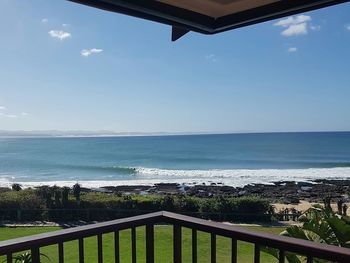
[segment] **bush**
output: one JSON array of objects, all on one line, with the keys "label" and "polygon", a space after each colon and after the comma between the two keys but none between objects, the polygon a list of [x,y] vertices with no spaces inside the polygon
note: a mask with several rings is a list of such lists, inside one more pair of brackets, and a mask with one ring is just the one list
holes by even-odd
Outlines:
[{"label": "bush", "polygon": [[130,196],[91,192],[82,192],[80,196],[80,204],[76,202],[76,198],[69,189],[65,188],[43,186],[37,189],[27,189],[20,191],[14,191],[0,192],[0,210],[5,211],[0,219],[10,219],[15,220],[18,216],[17,208],[23,210],[20,217],[30,220],[53,220],[57,221],[68,220],[106,220],[163,210],[180,213],[212,220],[223,221],[271,221],[271,207],[268,200],[255,197],[245,197],[237,198],[221,196],[213,198],[205,198],[182,196]]}]

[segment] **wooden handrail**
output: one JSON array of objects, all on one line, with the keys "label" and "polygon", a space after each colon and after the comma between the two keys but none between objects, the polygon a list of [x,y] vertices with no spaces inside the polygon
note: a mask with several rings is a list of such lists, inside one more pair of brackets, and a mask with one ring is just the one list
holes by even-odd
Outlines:
[{"label": "wooden handrail", "polygon": [[60,242],[65,242],[87,237],[94,236],[101,234],[115,231],[116,229],[120,230],[127,229],[133,227],[142,226],[146,224],[152,224],[162,222],[163,216],[163,212],[157,212],[148,214],[120,219],[99,223],[82,226],[61,230],[30,236],[8,240],[0,242],[0,255],[6,255],[9,251],[14,252],[22,251],[29,249],[34,246],[38,246],[39,247],[56,244]]},{"label": "wooden handrail", "polygon": [[213,233],[217,235],[232,238],[238,240],[270,247],[307,256],[313,256],[322,259],[350,263],[350,249],[346,248],[323,244],[305,240],[265,233],[252,231],[238,226],[234,226],[227,224],[214,222],[168,212],[162,212],[166,223],[181,225],[181,226],[206,232]]},{"label": "wooden handrail", "polygon": [[[92,236],[97,236],[98,244],[99,262],[103,262],[102,251],[102,234],[111,232],[115,233],[116,258],[119,254],[119,231],[125,229],[132,229],[132,235],[135,239],[135,228],[139,226],[146,226],[146,243],[147,251],[146,258],[148,263],[154,262],[154,224],[163,223],[174,225],[174,262],[181,262],[181,227],[191,228],[193,232],[192,238],[193,244],[197,245],[197,231],[202,231],[211,233],[211,262],[215,262],[216,258],[216,236],[224,236],[232,239],[232,257],[236,257],[237,241],[243,241],[255,244],[255,262],[259,262],[260,256],[260,247],[266,246],[280,250],[280,262],[284,262],[285,252],[293,252],[298,254],[307,256],[308,261],[312,262],[312,258],[324,259],[344,263],[350,263],[350,249],[317,243],[309,241],[281,236],[265,233],[251,231],[244,228],[205,220],[164,211],[154,213],[89,225],[62,230],[31,236],[4,241],[0,242],[0,255],[7,255],[9,260],[13,253],[26,250],[30,250],[37,255],[40,247],[56,244],[59,244],[59,248],[58,252],[61,258],[63,254],[63,243],[72,240],[79,240],[81,261],[84,262],[83,239]],[[136,262],[136,239],[132,241],[133,252],[133,262]],[[193,262],[197,261],[197,255],[192,255]],[[197,252],[197,248],[192,248],[193,253]]]}]

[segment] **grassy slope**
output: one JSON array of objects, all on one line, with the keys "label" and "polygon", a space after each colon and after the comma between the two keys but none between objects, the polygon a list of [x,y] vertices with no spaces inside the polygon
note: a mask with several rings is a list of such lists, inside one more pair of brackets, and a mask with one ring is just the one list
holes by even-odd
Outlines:
[{"label": "grassy slope", "polygon": [[[161,263],[165,263],[172,262],[172,227],[168,226],[157,226],[155,230],[155,254],[156,262]],[[45,232],[58,230],[60,228],[50,227],[32,227],[30,228],[0,228],[0,241],[13,238],[36,234]],[[199,232],[198,239],[198,262],[210,262],[210,234]],[[217,262],[221,263],[226,262],[230,262],[230,251],[231,243],[229,239],[218,236],[217,245]],[[121,262],[131,262],[131,245],[130,230],[126,230],[120,232],[121,256]],[[107,234],[103,236],[104,263],[114,262],[113,246],[114,248],[113,234]],[[97,262],[96,241],[96,237],[85,239],[85,262]],[[253,262],[253,246],[250,244],[239,242],[238,247],[239,254],[238,262]],[[191,229],[183,229],[183,263],[191,262]],[[145,229],[141,227],[137,229],[137,238],[138,262],[141,263],[145,262]],[[77,241],[73,241],[65,243],[65,262],[78,262],[78,246]],[[52,262],[58,262],[57,255],[57,246],[51,246],[41,249],[41,252],[49,256]],[[249,227],[250,230],[256,231],[260,231],[277,234],[281,232],[282,228]],[[262,262],[278,262],[262,252]],[[3,262],[3,257],[0,257],[0,262]],[[46,260],[43,262],[50,262]]]}]

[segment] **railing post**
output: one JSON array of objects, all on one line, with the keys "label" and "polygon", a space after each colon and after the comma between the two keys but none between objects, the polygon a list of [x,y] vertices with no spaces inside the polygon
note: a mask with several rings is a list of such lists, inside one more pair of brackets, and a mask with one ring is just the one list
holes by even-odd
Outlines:
[{"label": "railing post", "polygon": [[212,233],[211,236],[211,263],[216,263],[216,235]]},{"label": "railing post", "polygon": [[311,256],[307,256],[307,263],[313,263],[313,257]]},{"label": "railing post", "polygon": [[196,229],[192,229],[192,263],[197,263],[197,231]]},{"label": "railing post", "polygon": [[80,238],[78,242],[79,248],[79,263],[84,263],[84,239],[82,238]]},{"label": "railing post", "polygon": [[285,263],[285,254],[284,250],[280,250],[279,253],[279,263]]},{"label": "railing post", "polygon": [[132,227],[131,231],[132,247],[132,263],[136,263],[137,262],[137,258],[136,241],[136,228],[134,227]]},{"label": "railing post", "polygon": [[154,263],[154,225],[150,224],[146,225],[146,263]]},{"label": "railing post", "polygon": [[12,263],[13,261],[12,253],[8,253],[10,254],[7,254],[7,263]]},{"label": "railing post", "polygon": [[98,247],[97,245],[98,251],[98,263],[103,263],[103,245],[102,234],[98,234],[97,237],[97,243]]},{"label": "railing post", "polygon": [[237,240],[232,238],[231,243],[232,241],[231,248],[232,252],[230,253],[232,253],[231,258],[231,262],[233,263],[237,263]]},{"label": "railing post", "polygon": [[254,263],[260,263],[260,246],[259,244],[255,244],[254,251]]},{"label": "railing post", "polygon": [[31,249],[32,263],[40,263],[40,252],[38,247],[33,248]]},{"label": "railing post", "polygon": [[173,255],[174,259],[173,262],[176,263],[181,263],[182,261],[182,243],[181,230],[181,226],[177,225],[174,225],[173,228]]},{"label": "railing post", "polygon": [[64,263],[64,249],[63,242],[59,242],[61,243],[58,243],[58,259],[59,263]]},{"label": "railing post", "polygon": [[115,263],[120,263],[120,252],[119,235],[119,230],[115,230],[114,235],[114,242],[115,258]]}]

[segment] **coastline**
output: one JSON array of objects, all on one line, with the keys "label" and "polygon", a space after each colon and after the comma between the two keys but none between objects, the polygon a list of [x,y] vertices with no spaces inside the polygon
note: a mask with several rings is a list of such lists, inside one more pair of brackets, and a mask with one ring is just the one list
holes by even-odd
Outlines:
[{"label": "coastline", "polygon": [[[222,195],[234,197],[255,196],[268,199],[279,207],[289,208],[298,206],[302,210],[314,203],[323,203],[324,197],[330,197],[333,203],[341,199],[345,202],[350,202],[350,177],[342,179],[319,179],[307,181],[277,181],[272,183],[266,184],[259,183],[255,184],[248,184],[241,187],[236,187],[227,185],[220,183],[193,183],[189,184],[183,183],[177,183],[137,184],[133,184],[132,181],[127,181],[122,184],[116,184],[109,182],[111,184],[100,186],[96,180],[95,187],[87,187],[83,184],[81,184],[83,191],[88,192],[115,193],[126,195],[184,195],[200,197],[213,197]],[[61,185],[44,183],[33,186],[24,184],[21,186],[24,188],[34,188],[46,185],[53,186],[55,185],[71,187],[78,182],[73,181],[68,184]],[[10,183],[6,186],[0,186],[0,190],[10,188]]]}]

